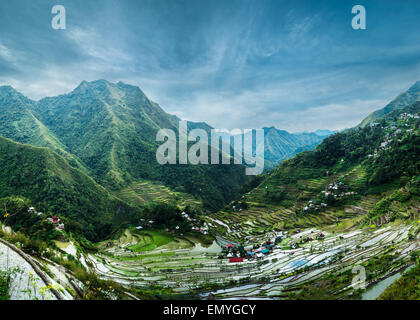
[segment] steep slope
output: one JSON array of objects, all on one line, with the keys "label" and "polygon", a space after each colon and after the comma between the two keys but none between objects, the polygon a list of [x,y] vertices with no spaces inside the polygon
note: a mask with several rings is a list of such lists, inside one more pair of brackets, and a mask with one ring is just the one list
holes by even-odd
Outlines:
[{"label": "steep slope", "polygon": [[[178,118],[164,112],[157,104],[149,100],[139,88],[121,83],[114,84],[103,80],[83,82],[70,94],[40,100],[34,107],[35,114],[70,150],[86,164],[95,180],[105,186],[117,191],[140,179],[159,181],[166,185],[191,194],[202,199],[207,208],[216,209],[234,197],[242,184],[247,180],[243,166],[233,165],[214,166],[202,165],[159,165],[156,160],[156,151],[159,145],[155,140],[157,131],[162,128],[178,131]],[[204,124],[195,124],[200,128]]]},{"label": "steep slope", "polygon": [[87,171],[81,163],[79,159],[67,151],[65,146],[59,140],[48,128],[35,117],[31,110],[34,108],[35,103],[29,99],[25,97],[9,86],[0,86],[0,135],[18,142],[31,145],[50,148],[67,159],[72,166],[81,169],[86,172]]},{"label": "steep slope", "polygon": [[0,165],[2,169],[0,173],[0,198],[13,195],[27,198],[40,209],[56,214],[68,217],[82,224],[85,236],[91,240],[97,240],[107,236],[111,229],[112,223],[116,221],[118,217],[136,211],[119,200],[113,197],[102,187],[80,170],[72,168],[64,158],[47,148],[41,148],[17,143],[0,136]]},{"label": "steep slope", "polygon": [[263,128],[265,137],[264,154],[266,160],[271,162],[275,165],[286,159],[293,157],[294,155],[303,150],[313,150],[323,139],[329,135],[328,133],[323,134],[309,133],[300,133],[292,134],[286,131],[277,129],[274,126],[269,128]]},{"label": "steep slope", "polygon": [[405,92],[398,95],[395,99],[382,109],[376,111],[371,114],[360,123],[359,126],[363,127],[372,122],[395,110],[401,109],[416,102],[416,101],[420,101],[420,80],[411,87]]},{"label": "steep slope", "polygon": [[260,233],[274,229],[286,229],[326,225],[340,225],[338,221],[343,220],[352,225],[356,223],[365,224],[381,224],[392,219],[413,217],[420,206],[419,196],[420,168],[420,101],[405,108],[395,110],[378,120],[378,124],[346,130],[326,138],[314,151],[306,151],[289,160],[285,161],[274,170],[256,178],[244,192],[243,196],[211,217],[231,227],[231,235],[240,238],[251,234]]}]

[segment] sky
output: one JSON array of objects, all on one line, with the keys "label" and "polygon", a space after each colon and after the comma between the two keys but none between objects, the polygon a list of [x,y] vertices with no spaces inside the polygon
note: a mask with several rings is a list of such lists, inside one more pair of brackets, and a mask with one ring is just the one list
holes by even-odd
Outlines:
[{"label": "sky", "polygon": [[[37,100],[42,98],[70,92],[83,80],[105,79],[112,82],[120,81],[139,86],[149,98],[158,103],[166,111],[187,120],[204,121],[216,128],[225,129],[261,128],[274,126],[291,132],[312,131],[319,129],[338,130],[356,125],[371,112],[381,108],[420,79],[420,1],[414,0],[339,0],[323,1],[239,0],[36,0],[0,1],[0,85],[10,85],[30,98]],[[350,24],[353,18],[352,7],[359,4],[366,8],[367,30],[354,30]],[[51,27],[52,7],[59,4],[66,8],[66,30],[56,30]]]}]

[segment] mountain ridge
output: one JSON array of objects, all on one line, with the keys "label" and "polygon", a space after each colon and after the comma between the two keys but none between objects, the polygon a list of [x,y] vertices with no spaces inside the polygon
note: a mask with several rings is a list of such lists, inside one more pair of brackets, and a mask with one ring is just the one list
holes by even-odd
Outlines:
[{"label": "mountain ridge", "polygon": [[415,103],[416,101],[420,101],[420,80],[415,83],[406,91],[401,93],[383,108],[373,112],[364,119],[362,121],[357,127],[363,127],[386,115],[394,110],[403,108],[408,105]]}]

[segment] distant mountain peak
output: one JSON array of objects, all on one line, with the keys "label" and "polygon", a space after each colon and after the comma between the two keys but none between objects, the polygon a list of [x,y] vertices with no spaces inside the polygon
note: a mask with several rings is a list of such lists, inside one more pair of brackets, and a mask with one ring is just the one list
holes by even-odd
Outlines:
[{"label": "distant mountain peak", "polygon": [[111,83],[106,80],[100,79],[101,80],[89,81],[91,82],[83,80],[73,91],[74,92],[85,92],[88,90],[100,90],[102,91],[107,89],[109,85],[113,85]]},{"label": "distant mountain peak", "polygon": [[8,85],[3,85],[5,86],[0,86],[0,93],[3,94],[18,94],[18,90],[17,92],[12,86]]},{"label": "distant mountain peak", "polygon": [[127,84],[121,81],[115,83],[102,79],[91,81],[84,80],[71,92],[74,94],[91,94],[95,95],[100,94],[100,95],[107,94],[111,95],[115,94],[119,95],[120,94],[125,94],[136,95],[142,99],[146,98],[145,93],[137,86]]},{"label": "distant mountain peak", "polygon": [[420,80],[418,81],[411,87],[410,88],[409,90],[413,89],[414,90],[420,90]]}]

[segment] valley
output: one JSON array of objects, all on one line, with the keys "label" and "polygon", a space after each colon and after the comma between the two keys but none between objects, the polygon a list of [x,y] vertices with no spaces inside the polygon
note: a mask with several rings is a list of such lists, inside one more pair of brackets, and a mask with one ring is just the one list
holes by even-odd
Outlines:
[{"label": "valley", "polygon": [[[158,166],[152,159],[157,145],[152,138],[163,125],[176,129],[177,122],[135,87],[120,83],[114,84],[102,80],[89,83],[84,82],[70,94],[35,102],[29,102],[8,87],[4,101],[14,104],[24,123],[35,118],[48,129],[36,130],[37,135],[49,134],[44,139],[14,141],[22,133],[7,126],[7,138],[0,137],[0,164],[7,169],[0,173],[0,272],[0,292],[7,292],[7,299],[87,299],[237,299],[365,299],[375,287],[375,298],[395,296],[403,292],[401,283],[418,270],[420,246],[420,183],[419,172],[420,102],[411,103],[419,84],[412,86],[408,95],[401,95],[378,117],[355,128],[320,137],[315,134],[299,134],[300,138],[273,128],[265,128],[271,163],[280,163],[272,169],[252,178],[245,177],[243,165],[216,166],[192,165]],[[190,127],[209,129],[206,124],[192,123]],[[44,141],[56,141],[54,149]]]},{"label": "valley", "polygon": [[[314,237],[322,231],[311,228],[290,236],[280,243],[268,254],[262,258],[231,264],[228,259],[217,259],[222,250],[216,241],[208,249],[196,242],[193,247],[183,249],[181,241],[178,248],[170,248],[166,245],[146,252],[126,252],[127,246],[116,244],[104,250],[103,254],[90,257],[91,261],[97,273],[108,279],[138,287],[157,286],[170,289],[174,294],[189,294],[193,292],[201,297],[205,297],[212,292],[217,299],[236,298],[286,298],[293,293],[298,294],[303,287],[326,276],[343,277],[343,282],[336,285],[331,293],[337,298],[354,294],[350,283],[353,276],[350,272],[354,265],[369,265],[375,257],[388,256],[399,256],[392,266],[379,271],[370,270],[373,274],[368,275],[371,282],[403,266],[410,264],[410,253],[419,249],[420,245],[418,241],[408,241],[409,233],[419,234],[419,223],[413,226],[399,223],[374,231],[364,230],[342,233],[325,233],[325,238],[299,245],[295,250],[290,248],[290,243],[297,243],[308,237]],[[262,243],[266,238],[254,239],[255,243]]]}]

